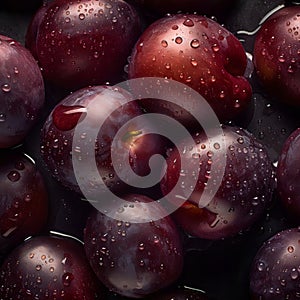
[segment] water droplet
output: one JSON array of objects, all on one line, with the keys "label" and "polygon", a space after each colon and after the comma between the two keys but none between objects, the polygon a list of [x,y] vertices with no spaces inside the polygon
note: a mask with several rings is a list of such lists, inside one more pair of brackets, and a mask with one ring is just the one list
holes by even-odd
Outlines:
[{"label": "water droplet", "polygon": [[172,28],[173,30],[177,30],[179,28],[178,25],[173,25]]},{"label": "water droplet", "polygon": [[65,20],[66,23],[69,23],[71,21],[69,17],[66,17]]},{"label": "water droplet", "polygon": [[6,120],[6,114],[2,113],[0,113],[0,123],[3,122],[7,121]]},{"label": "water droplet", "polygon": [[171,64],[170,63],[166,63],[165,66],[166,69],[169,70],[171,69]]},{"label": "water droplet", "polygon": [[19,172],[15,171],[11,171],[7,176],[9,180],[13,182],[17,182],[20,178],[21,177]]},{"label": "water droplet", "polygon": [[284,55],[280,55],[278,59],[279,62],[284,63],[285,61]]},{"label": "water droplet", "polygon": [[8,84],[3,84],[2,87],[2,91],[5,92],[10,92],[11,90],[11,86]]},{"label": "water droplet", "polygon": [[145,248],[144,243],[140,243],[138,248],[139,248],[140,251],[143,251]]},{"label": "water droplet", "polygon": [[191,62],[192,66],[197,67],[198,63],[195,59],[191,59]]},{"label": "water droplet", "polygon": [[287,249],[289,253],[293,253],[294,251],[294,247],[293,246],[289,246]]},{"label": "water droplet", "polygon": [[297,279],[299,275],[298,271],[294,268],[293,268],[290,275],[292,276],[290,277],[294,280]]},{"label": "water droplet", "polygon": [[259,262],[257,268],[261,273],[265,268],[265,264],[263,262]]},{"label": "water droplet", "polygon": [[43,283],[42,282],[42,280],[40,276],[38,276],[36,282],[39,284]]},{"label": "water droplet", "polygon": [[218,143],[214,143],[214,145],[213,145],[216,150],[219,150],[220,148],[220,144]]},{"label": "water droplet", "polygon": [[49,270],[52,274],[54,271],[54,267],[50,267]]},{"label": "water droplet", "polygon": [[183,25],[187,26],[188,27],[193,27],[194,26],[194,22],[190,19],[186,19],[183,23]]},{"label": "water droplet", "polygon": [[14,73],[17,74],[19,73],[19,71],[17,67],[14,67]]},{"label": "water droplet", "polygon": [[183,41],[184,40],[180,37],[176,37],[175,41],[177,44],[181,44]]},{"label": "water droplet", "polygon": [[36,265],[36,270],[39,271],[43,268],[42,267],[41,265]]},{"label": "water droplet", "polygon": [[168,44],[166,40],[162,40],[161,43],[161,44],[165,49],[168,45]]},{"label": "water droplet", "polygon": [[68,285],[69,287],[71,283],[74,278],[74,275],[72,273],[66,272],[67,273],[63,274],[62,279],[63,285],[68,287]]},{"label": "water droplet", "polygon": [[200,43],[198,39],[193,39],[191,42],[191,47],[194,48],[198,48],[200,45]]},{"label": "water droplet", "polygon": [[154,244],[158,244],[159,242],[159,238],[156,236],[154,236],[154,241],[153,239],[154,243]]},{"label": "water droplet", "polygon": [[79,13],[79,18],[80,20],[84,20],[85,19],[85,15],[81,13],[80,15]]},{"label": "water droplet", "polygon": [[237,140],[237,141],[239,144],[243,144],[244,143],[244,139],[241,137],[240,136]]},{"label": "water droplet", "polygon": [[218,52],[220,49],[220,47],[216,44],[215,43],[212,47],[212,49],[214,52]]}]

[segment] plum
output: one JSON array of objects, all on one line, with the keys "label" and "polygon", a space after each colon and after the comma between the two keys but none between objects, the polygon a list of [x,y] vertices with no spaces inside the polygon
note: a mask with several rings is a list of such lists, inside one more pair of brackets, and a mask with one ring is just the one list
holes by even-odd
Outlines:
[{"label": "plum", "polygon": [[281,201],[286,209],[290,217],[299,223],[300,209],[300,201],[299,194],[300,190],[299,186],[300,170],[300,159],[299,155],[300,139],[300,129],[298,128],[289,136],[284,145],[281,151],[278,162],[277,173],[277,181],[278,179],[277,189],[279,193]]},{"label": "plum", "polygon": [[76,90],[90,85],[103,84],[107,82],[115,82],[122,78],[122,72],[132,47],[136,41],[140,32],[139,17],[133,7],[127,3],[121,0],[116,1],[110,0],[89,1],[87,0],[76,1],[62,0],[56,0],[49,4],[44,12],[44,16],[39,25],[36,37],[36,44],[30,43],[33,47],[33,54],[36,50],[38,61],[43,71],[43,75],[46,80],[57,86],[70,90]]},{"label": "plum", "polygon": [[22,142],[38,119],[44,105],[45,97],[43,78],[40,70],[35,60],[29,51],[16,41],[8,37],[0,35],[0,103],[0,148],[8,148],[17,145]]},{"label": "plum", "polygon": [[300,51],[299,43],[300,39],[300,6],[292,6],[281,9],[269,17],[262,25],[256,36],[254,50],[254,64],[261,83],[271,95],[275,97],[284,103],[295,106],[300,106]]},{"label": "plum", "polygon": [[[226,238],[237,234],[241,231],[247,229],[257,221],[263,214],[266,208],[270,203],[275,185],[273,166],[263,145],[258,142],[252,134],[245,130],[237,127],[223,126],[223,133],[209,140],[204,133],[199,133],[194,136],[196,146],[190,144],[183,140],[175,148],[171,148],[167,160],[167,170],[161,182],[162,191],[169,201],[180,207],[174,213],[174,218],[186,232],[193,236],[211,240]],[[207,184],[208,180],[216,181],[217,178],[221,178],[221,185],[212,185],[208,191]],[[222,169],[220,155],[226,156],[224,175]],[[176,188],[176,193],[169,194],[174,188],[178,181],[181,187]],[[210,198],[201,200],[205,190]],[[181,158],[185,158],[188,163],[181,165]],[[178,199],[188,199],[182,204],[178,203]],[[224,139],[225,149],[221,147]],[[212,166],[216,167],[214,172]]]},{"label": "plum", "polygon": [[90,267],[84,252],[82,244],[70,238],[63,238],[55,236],[40,236],[29,239],[12,251],[5,259],[0,269],[0,289],[1,299],[5,300],[14,299],[22,299],[26,300],[37,299],[68,299],[87,300],[104,299],[104,291],[103,287],[96,277]]},{"label": "plum", "polygon": [[20,243],[27,237],[40,233],[47,221],[48,207],[48,195],[44,181],[42,176],[37,168],[29,157],[20,152],[13,151],[9,152],[2,152],[0,158],[0,247],[0,253],[5,253],[13,247]]},{"label": "plum", "polygon": [[[85,250],[91,265],[100,280],[112,291],[131,298],[142,298],[172,284],[180,276],[183,265],[183,253],[181,240],[177,227],[169,216],[156,220],[158,214],[163,214],[164,208],[159,204],[151,206],[146,205],[153,200],[145,196],[139,195],[127,195],[125,204],[120,203],[113,203],[109,209],[113,218],[109,217],[101,212],[95,211],[88,219],[84,234]],[[152,219],[157,221],[146,221]]]},{"label": "plum", "polygon": [[[132,53],[129,68],[129,78],[148,77],[161,77],[176,80],[194,89],[205,98],[221,121],[228,120],[237,117],[248,105],[251,99],[252,91],[250,84],[243,76],[247,65],[247,58],[242,45],[234,35],[213,20],[202,16],[194,15],[183,15],[179,14],[160,19],[148,27],[139,39]],[[161,101],[143,99],[142,104],[149,112],[160,112],[165,110]],[[178,116],[175,112],[177,108],[170,109],[169,115],[176,119],[183,120],[190,117],[185,114]],[[200,105],[194,109],[203,109]]]},{"label": "plum", "polygon": [[299,246],[300,234],[299,227],[282,231],[278,233],[265,242],[256,255],[253,262],[250,277],[250,288],[253,300],[277,300],[287,299],[294,300],[299,299],[300,269],[300,250]]}]

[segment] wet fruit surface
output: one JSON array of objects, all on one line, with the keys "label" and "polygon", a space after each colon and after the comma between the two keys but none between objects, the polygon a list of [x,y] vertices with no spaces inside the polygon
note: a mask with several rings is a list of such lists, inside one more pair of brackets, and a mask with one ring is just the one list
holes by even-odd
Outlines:
[{"label": "wet fruit surface", "polygon": [[261,247],[254,260],[251,273],[250,282],[250,288],[253,295],[253,299],[273,300],[280,299],[299,299],[299,291],[300,275],[299,271],[300,259],[300,253],[299,244],[300,234],[299,229],[295,228],[296,229],[290,229],[279,233],[270,239]]},{"label": "wet fruit surface", "polygon": [[[176,290],[179,287],[183,289],[197,289],[204,292],[208,299],[225,300],[223,299],[238,300],[244,299],[247,300],[251,298],[249,288],[249,276],[250,266],[256,253],[263,243],[265,241],[276,233],[284,229],[295,227],[295,223],[292,224],[281,204],[278,195],[274,194],[271,205],[265,212],[253,225],[250,230],[239,232],[235,237],[218,240],[210,240],[198,238],[185,233],[181,234],[183,238],[180,244],[184,249],[184,262],[183,271],[177,281],[166,289],[171,290],[175,289],[177,293],[171,295],[172,298],[177,297],[191,298],[190,294],[183,294]],[[67,145],[72,139],[72,134],[77,123],[82,125],[87,116],[86,106],[81,103],[76,103],[76,101],[70,105],[63,104],[54,108],[54,105],[66,96],[65,92],[61,93],[56,87],[47,84],[46,89],[47,105],[46,109],[45,114],[37,124],[32,129],[25,139],[23,145],[18,149],[29,154],[35,159],[38,168],[42,171],[47,183],[50,199],[49,203],[50,207],[46,228],[47,232],[59,231],[82,239],[83,231],[88,214],[94,209],[87,200],[82,195],[71,192],[58,182],[53,179],[51,173],[56,174],[57,179],[61,173],[62,164],[69,164],[62,158],[72,146]],[[246,76],[251,84],[253,91],[253,95],[251,104],[246,111],[230,124],[237,124],[248,129],[252,133],[256,136],[260,143],[266,146],[265,150],[269,153],[276,169],[280,149],[285,138],[293,131],[299,127],[299,111],[279,102],[275,103],[275,98],[279,95],[278,90],[279,84],[273,87],[274,93],[261,84],[260,85],[256,75],[253,71],[252,58],[255,37],[261,24],[273,13],[284,6],[288,7],[295,6],[296,1],[272,0],[274,1],[258,0],[238,0],[228,13],[222,8],[220,17],[218,14],[218,21],[224,24],[241,42],[247,52],[248,64],[246,72]],[[139,156],[137,161],[130,160],[130,166],[135,169],[137,174],[144,175],[149,173],[150,162],[149,158],[154,151],[160,152],[160,139],[149,139],[145,140],[143,135],[140,135],[140,129],[133,128],[123,135],[123,140],[120,144],[120,149],[124,148],[127,156],[123,156],[123,160],[120,165],[124,166],[125,160],[129,160],[131,154]],[[18,13],[2,9],[6,3],[0,7],[0,32],[15,39],[24,43],[26,29],[29,24],[30,18],[34,16],[34,11],[30,11],[26,13],[22,11]],[[54,156],[58,163],[54,164],[52,172],[43,164],[40,152],[40,131],[47,117],[46,112],[52,112],[48,119],[52,119],[52,127],[53,131],[45,144],[45,150],[49,151],[49,157],[55,152]],[[81,3],[83,6],[81,10],[89,15],[89,11],[85,11],[85,3],[91,4],[90,8],[94,8],[103,1],[91,0],[89,1],[75,1],[75,10],[70,11],[70,15],[74,16],[74,31],[77,24],[81,24],[90,19],[86,14],[84,21],[76,17],[81,13],[76,10]],[[162,15],[149,12],[146,8],[138,10],[139,15],[144,18],[144,26],[150,25],[152,21]],[[298,267],[294,266],[284,270],[284,275],[279,275],[282,277],[291,273],[294,275],[286,277],[286,286],[292,286],[287,280],[291,280],[292,284],[297,276],[294,269]],[[218,229],[222,222],[207,212],[201,214],[201,220],[207,220],[204,218],[208,217],[209,224],[216,225]],[[98,72],[109,71],[116,56],[110,55],[110,49],[104,53],[108,68],[102,69]],[[194,219],[199,220],[198,215],[199,210],[195,204],[192,208],[192,212],[197,212],[193,216],[189,215],[184,219],[194,224]],[[234,144],[236,151],[231,152],[237,157],[244,154],[244,146],[236,142]],[[219,151],[217,144],[211,143],[210,148],[214,154],[212,158],[213,163],[217,161]],[[16,282],[23,279],[18,276],[9,279],[9,292],[17,286]],[[30,288],[40,283],[40,278],[34,277],[28,277],[27,283]],[[161,115],[166,111],[164,103],[156,102],[153,106]],[[227,216],[239,216],[235,212],[223,210],[224,206],[220,207],[219,213],[227,212],[221,215],[227,220]],[[101,253],[101,247],[98,257],[103,256],[106,260],[109,271],[112,271],[115,264],[110,265],[111,260],[106,257],[106,254]],[[252,180],[247,180],[239,183],[242,188],[244,194],[248,191],[245,185],[252,186]],[[106,295],[109,300],[123,299],[123,296],[111,292]],[[184,42],[177,44],[175,41],[177,35],[174,33],[174,36],[168,40],[168,46],[173,45],[184,46]],[[154,0],[149,5],[159,5],[163,9],[165,4],[171,3],[172,0],[168,0],[159,3]],[[254,215],[263,209],[262,200],[257,206],[254,200]],[[127,228],[124,221],[120,231],[116,230],[119,238],[123,236]],[[52,45],[45,50],[54,47],[51,33],[56,37],[56,33],[49,32],[48,45]],[[229,180],[228,186],[236,187],[236,179],[240,174],[238,173],[235,178]],[[78,139],[82,141],[87,140],[86,144],[80,144],[85,146],[94,144],[88,142],[88,136],[83,135]],[[212,180],[208,181],[211,174],[207,174],[206,182],[214,183],[219,179],[211,175]],[[171,116],[175,116],[182,113],[181,109],[173,108]],[[164,290],[149,296],[159,299],[159,295],[165,296]],[[114,30],[115,36],[110,36],[108,39],[116,41],[121,37],[116,35],[119,31]],[[158,84],[150,87],[160,91],[158,85],[164,81],[164,77],[156,82]],[[32,40],[34,46],[35,44],[34,38],[37,34],[38,23],[33,31]],[[72,151],[78,159],[80,156],[80,150],[84,153],[83,148]],[[276,259],[275,252],[268,251],[268,259]],[[284,285],[280,290],[276,289],[275,293],[280,292],[281,299],[284,299]],[[123,66],[118,76],[126,78],[127,66],[123,73]],[[65,278],[68,283],[71,279],[71,288],[74,280],[68,273]],[[124,256],[128,252],[128,244],[122,246]],[[97,240],[101,240],[101,246],[106,247],[104,240],[107,237],[103,236]],[[195,68],[196,64],[194,60],[190,65],[186,65],[186,71],[190,67]],[[257,173],[263,173],[263,168],[253,163],[257,168]],[[264,289],[269,289],[272,294],[273,290],[266,281]],[[155,256],[158,262],[160,253],[161,248],[155,252]],[[294,167],[293,174],[297,173],[297,166],[296,162],[290,166]],[[99,42],[95,47],[97,46],[100,51],[105,46]],[[296,258],[298,252],[291,242],[287,247],[293,246]],[[73,51],[81,49],[78,42],[74,47]],[[178,53],[181,49],[174,53],[175,58],[179,57],[183,53]],[[113,277],[118,283],[118,275],[123,273],[115,274],[114,272]],[[283,248],[282,253],[288,253],[293,250],[289,247],[289,251]],[[53,58],[55,62],[57,58],[62,58],[57,55],[53,57],[49,54],[49,58]],[[45,292],[47,298],[54,299],[54,296]],[[189,2],[178,1],[178,3],[187,6]],[[146,194],[154,198],[152,189]],[[149,53],[157,48],[154,42]],[[128,280],[128,274],[135,274],[130,270],[124,277]],[[189,26],[189,31],[179,37],[186,37],[191,30]],[[211,153],[207,153],[203,152],[205,158],[211,156]],[[3,263],[4,258],[0,252],[0,262]],[[187,104],[189,98],[183,98],[184,104]],[[173,283],[171,276],[165,282]],[[207,57],[206,61],[211,61],[213,55]],[[49,0],[48,2],[57,3],[62,3],[62,1],[53,1]],[[112,223],[111,231],[118,224]],[[219,9],[221,6],[214,5],[213,9]],[[198,129],[198,127],[189,127],[193,131]],[[185,169],[191,166],[188,164],[183,164]],[[246,217],[245,220],[234,220],[239,223],[246,221]],[[151,61],[148,65],[149,68],[155,63]],[[239,61],[239,65],[244,67],[244,62]],[[79,272],[66,271],[73,275]],[[190,125],[190,118],[184,124]],[[277,288],[276,284],[280,281],[276,281],[272,286]],[[14,300],[17,296],[13,295],[9,297]],[[134,266],[134,264],[125,263],[124,265]],[[205,4],[205,0],[196,2]],[[177,9],[175,3],[171,9]],[[82,74],[82,78],[91,73]],[[295,180],[295,188],[295,192],[297,189],[297,183]],[[216,32],[215,37],[219,37],[219,32]],[[177,23],[171,25],[178,25],[180,30],[184,30],[180,27]],[[103,175],[110,175],[113,173],[108,172]],[[163,58],[159,55],[157,55],[158,60]],[[27,299],[20,295],[19,299]],[[296,32],[293,28],[298,26],[293,26],[291,31]],[[208,35],[210,42],[213,37]],[[89,32],[84,36],[89,38]],[[145,233],[145,239],[150,237]],[[112,247],[113,251],[117,251],[113,245]],[[171,58],[171,56],[166,55],[165,58]],[[91,149],[90,153],[93,153],[95,149]],[[45,240],[42,244],[49,244]],[[274,54],[274,63],[277,57]],[[254,162],[251,158],[248,163]],[[132,281],[131,286],[137,283]],[[114,15],[110,9],[109,14]],[[216,92],[220,91],[214,86]],[[242,159],[244,167],[246,162]],[[206,52],[204,47],[201,52]],[[202,111],[205,116],[207,111]],[[64,0],[64,4],[70,1]],[[67,9],[64,16],[67,17]],[[63,18],[61,24],[65,24]],[[171,32],[177,32],[173,28]],[[66,55],[68,49],[64,49]],[[219,49],[216,53],[222,53]],[[139,150],[135,152],[137,145]],[[185,148],[188,154],[189,148]],[[193,205],[195,201],[188,203]],[[3,297],[0,290],[0,298]],[[277,31],[274,35],[276,40]],[[175,90],[172,95],[176,96]],[[106,142],[109,144],[110,137]],[[126,191],[122,188],[121,193]],[[215,224],[210,221],[216,220]],[[133,214],[139,216],[144,214]],[[30,298],[39,297],[35,295]],[[208,3],[215,3],[213,0]],[[180,43],[180,38],[176,40]],[[57,77],[62,79],[62,75]],[[27,81],[31,81],[28,76]],[[20,105],[15,105],[16,109]],[[243,175],[244,169],[240,173]],[[43,270],[47,270],[48,265]],[[145,277],[146,271],[143,278],[150,279]],[[292,291],[287,293],[292,295]],[[288,187],[285,183],[284,188]],[[132,19],[129,22],[134,23]],[[84,43],[81,48],[84,49]],[[66,134],[66,140],[63,139]],[[212,169],[206,168],[212,172]],[[285,285],[284,281],[280,283]],[[284,42],[283,38],[279,39]],[[186,57],[189,59],[194,57]],[[283,61],[280,65],[284,65]],[[219,143],[221,147],[223,143]],[[87,175],[86,178],[91,179]],[[74,299],[71,295],[70,299]],[[52,13],[54,14],[55,7]],[[112,131],[114,136],[115,131]],[[92,45],[88,43],[85,45]],[[114,28],[109,26],[110,29]],[[294,153],[296,153],[296,147]]]},{"label": "wet fruit surface", "polygon": [[300,145],[300,131],[298,128],[290,135],[285,144],[283,148],[279,159],[277,172],[278,184],[278,190],[282,201],[284,205],[287,209],[290,214],[295,220],[298,224],[298,219],[300,215],[300,208],[299,187],[300,165],[299,149]]},{"label": "wet fruit surface", "polygon": [[46,79],[54,84],[67,89],[75,90],[89,85],[102,84],[109,82],[115,82],[121,79],[123,69],[130,51],[138,36],[140,28],[138,15],[132,7],[125,2],[120,0],[116,1],[106,0],[93,1],[83,0],[74,2],[70,1],[58,0],[50,4],[39,27],[36,42],[36,50],[39,63],[43,70],[43,74]]},{"label": "wet fruit surface", "polygon": [[[139,195],[131,195],[126,198],[128,204],[112,204],[111,211],[115,218],[113,219],[99,212],[92,214],[88,220],[84,239],[86,252],[92,267],[101,281],[111,290],[125,296],[135,298],[142,298],[167,286],[177,280],[181,272],[183,264],[183,258],[182,247],[178,231],[175,225],[169,216],[160,220],[140,223],[136,223],[137,220],[156,218],[158,213],[162,213],[163,209],[158,203],[150,209],[146,204],[152,199]],[[121,221],[125,218],[129,219],[126,221]]]},{"label": "wet fruit surface", "polygon": [[0,35],[0,112],[0,148],[6,148],[15,146],[24,140],[25,137],[36,122],[39,115],[44,104],[44,85],[41,73],[36,62],[28,50],[23,47],[20,43],[9,37]]},{"label": "wet fruit surface", "polygon": [[0,247],[0,254],[6,253],[13,247],[20,243],[26,238],[32,235],[40,233],[47,221],[48,203],[48,197],[45,184],[41,174],[33,163],[30,158],[18,152],[2,152],[0,158]]},{"label": "wet fruit surface", "polygon": [[[214,137],[214,142],[208,141],[204,133],[195,135],[196,147],[183,141],[177,149],[171,149],[167,162],[167,170],[161,182],[162,191],[170,201],[176,203],[178,199],[185,198],[189,189],[193,189],[188,199],[174,214],[175,219],[189,234],[208,239],[219,239],[234,235],[252,225],[263,214],[264,210],[270,202],[274,188],[274,174],[272,165],[264,147],[248,132],[240,128],[230,127],[223,127],[223,135]],[[222,177],[221,186],[212,186],[211,193],[217,193],[207,201],[201,198],[210,178],[216,179]],[[181,186],[177,189],[176,198],[169,198],[168,194],[178,181]],[[226,164],[223,177],[221,165],[220,155],[226,155]],[[179,159],[187,155],[189,163],[182,166]],[[224,138],[225,149],[221,147]]]},{"label": "wet fruit surface", "polygon": [[[115,90],[114,88],[105,86],[99,86],[80,90],[72,94],[63,100],[57,105],[49,116],[44,125],[41,137],[41,151],[43,158],[54,177],[65,186],[77,192],[81,193],[76,180],[72,163],[72,146],[75,127],[87,117],[88,121],[80,134],[80,141],[75,141],[74,151],[81,155],[78,159],[89,159],[93,153],[85,152],[89,144],[95,143],[92,148],[95,152],[98,170],[101,174],[104,181],[110,188],[117,189],[119,184],[119,180],[115,174],[111,161],[110,145],[119,128],[132,118],[141,114],[140,108],[135,103],[130,103],[121,108],[129,98],[129,94],[124,90]],[[104,122],[108,117],[108,120],[93,140],[91,140],[92,132],[98,128],[99,121]],[[87,178],[86,186],[92,185],[93,179],[90,174],[90,170],[86,169],[86,180]],[[117,109],[114,113],[110,115],[110,108]],[[95,178],[94,184],[98,183]],[[133,130],[138,130],[138,128],[133,128]]]},{"label": "wet fruit surface", "polygon": [[1,299],[22,299],[26,300],[33,299],[84,299],[88,300],[103,299],[103,290],[92,271],[84,254],[83,247],[80,243],[75,240],[50,236],[41,236],[32,238],[14,250],[6,259],[0,269],[0,287]]},{"label": "wet fruit surface", "polygon": [[[208,102],[222,121],[234,118],[247,107],[251,98],[251,87],[247,80],[243,77],[247,63],[245,51],[239,41],[226,29],[212,20],[202,16],[192,15],[176,15],[158,20],[148,27],[139,39],[134,49],[129,66],[129,78],[146,77],[161,77],[176,80],[190,86],[202,95]],[[142,104],[150,111],[159,112],[160,107],[159,101],[146,101]],[[186,117],[182,115],[181,119]],[[173,113],[172,117],[176,117]]]},{"label": "wet fruit surface", "polygon": [[300,6],[285,7],[274,14],[264,23],[257,34],[254,50],[254,61],[258,75],[262,84],[269,92],[277,97],[281,101],[285,103],[300,106],[300,55]]}]

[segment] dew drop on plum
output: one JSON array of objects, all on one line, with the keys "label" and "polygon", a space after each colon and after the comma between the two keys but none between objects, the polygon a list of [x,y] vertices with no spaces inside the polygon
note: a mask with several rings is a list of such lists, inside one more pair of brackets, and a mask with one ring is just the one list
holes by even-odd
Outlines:
[{"label": "dew drop on plum", "polygon": [[[137,195],[130,195],[126,197],[127,204],[118,203],[110,208],[115,218],[111,218],[99,212],[94,212],[89,218],[85,230],[84,238],[85,244],[85,250],[91,265],[98,277],[110,290],[126,297],[139,298],[143,298],[168,286],[177,280],[181,272],[183,264],[183,254],[181,241],[178,230],[169,216],[155,221],[136,223],[135,220],[141,219],[145,214],[145,218],[156,219],[158,214],[164,213],[164,209],[157,204],[154,208],[147,207],[147,203],[152,200],[145,196]],[[130,222],[120,221],[124,216],[133,221]]]},{"label": "dew drop on plum", "polygon": [[254,259],[252,264],[250,276],[250,288],[253,300],[261,299],[266,300],[292,299],[294,300],[299,299],[300,269],[300,250],[299,246],[300,234],[299,228],[292,228],[278,233],[265,242],[259,250]]},{"label": "dew drop on plum", "polygon": [[0,188],[1,192],[0,197],[0,253],[5,253],[13,247],[20,243],[27,237],[40,233],[46,224],[48,211],[48,195],[44,181],[39,171],[30,159],[22,153],[12,151],[10,152],[2,152],[0,159]]},{"label": "dew drop on plum", "polygon": [[102,285],[97,279],[90,267],[84,252],[82,244],[70,238],[63,238],[55,236],[39,236],[28,240],[12,251],[5,259],[0,269],[0,289],[1,299],[5,300],[14,299],[25,299],[23,300],[36,299],[75,299],[80,300],[84,299],[89,300],[104,299],[104,290]]},{"label": "dew drop on plum", "polygon": [[[274,173],[272,163],[264,146],[259,143],[252,134],[242,128],[223,126],[223,135],[215,136],[213,144],[203,132],[193,136],[197,146],[190,145],[184,138],[177,146],[177,150],[171,148],[167,161],[167,170],[161,182],[162,193],[175,205],[177,200],[168,195],[177,182],[181,182],[181,188],[176,190],[176,198],[185,199],[188,191],[192,192],[185,203],[174,212],[174,218],[188,234],[202,238],[215,240],[229,237],[249,228],[262,217],[265,210],[270,204],[275,186]],[[208,180],[213,180],[223,175],[221,185],[217,188],[215,196],[203,207],[198,206],[201,195],[206,188]],[[221,174],[221,166],[212,171],[212,166],[216,167],[221,161],[214,157],[223,152],[226,157],[225,174]],[[185,157],[189,163],[181,166],[180,157]],[[222,140],[226,141],[222,146]]]}]

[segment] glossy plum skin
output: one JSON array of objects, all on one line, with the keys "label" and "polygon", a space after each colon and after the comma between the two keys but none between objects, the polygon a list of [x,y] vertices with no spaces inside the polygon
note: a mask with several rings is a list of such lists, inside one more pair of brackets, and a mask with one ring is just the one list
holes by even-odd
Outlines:
[{"label": "glossy plum skin", "polygon": [[0,269],[0,287],[1,299],[5,300],[12,299],[22,299],[26,300],[37,299],[60,299],[64,300],[83,299],[87,300],[104,299],[102,286],[96,278],[89,265],[84,253],[83,246],[77,241],[70,239],[51,236],[39,236],[28,240],[11,252],[4,261]]},{"label": "glossy plum skin", "polygon": [[300,28],[300,6],[296,6],[286,7],[273,14],[262,26],[256,36],[254,51],[254,63],[257,73],[262,85],[266,88],[268,92],[284,103],[300,107],[300,58],[299,54]]},{"label": "glossy plum skin", "polygon": [[40,25],[43,20],[48,7],[48,3],[43,3],[42,7],[41,5],[34,15],[27,29],[26,35],[25,38],[25,45],[28,50],[29,48],[29,50],[36,60],[38,56],[37,53],[36,44],[36,40],[39,28]]},{"label": "glossy plum skin", "polygon": [[[150,157],[155,153],[164,154],[166,146],[163,138],[154,134],[144,134],[144,131],[150,130],[153,126],[148,123],[137,123],[131,122],[132,125],[121,127],[127,122],[143,114],[136,102],[124,103],[130,100],[130,94],[124,90],[106,86],[99,86],[97,87],[85,88],[73,93],[60,102],[53,110],[47,119],[42,130],[41,137],[41,154],[49,170],[60,183],[66,187],[78,193],[81,193],[74,172],[72,160],[72,143],[75,129],[78,122],[82,122],[81,118],[86,118],[91,115],[87,128],[83,128],[82,138],[85,142],[82,148],[86,148],[91,143],[90,135],[95,125],[101,120],[105,121],[103,126],[97,135],[97,140],[95,144],[95,156],[99,173],[107,186],[114,191],[120,191],[129,188],[131,178],[127,177],[128,182],[121,182],[116,171],[112,163],[111,150],[113,140],[118,132],[122,128],[120,138],[113,146],[113,150],[118,158],[116,164],[121,167],[121,172],[126,171],[125,160],[129,161],[128,167],[131,167],[135,173],[141,176],[147,175],[150,171],[148,163]],[[97,178],[94,182],[91,175],[87,173],[85,176],[88,180],[85,186],[97,184]],[[86,153],[82,153],[80,159],[94,159],[93,154]],[[108,110],[113,106],[115,110],[110,116]],[[87,109],[92,103],[93,109]],[[156,168],[162,168],[158,164]],[[99,100],[98,96],[102,97],[105,96]]]},{"label": "glossy plum skin", "polygon": [[300,191],[299,183],[300,175],[300,158],[299,154],[300,140],[300,129],[298,128],[289,136],[284,145],[282,149],[281,153],[279,157],[277,171],[277,189],[279,193],[281,200],[287,211],[292,218],[299,223],[300,211],[300,199],[299,195]]},{"label": "glossy plum skin", "polygon": [[202,15],[206,14],[207,15],[216,15],[224,17],[224,10],[228,9],[236,0],[189,0],[185,1],[175,0],[167,0],[163,1],[155,0],[131,0],[135,2],[145,9],[164,15],[168,13],[176,13],[179,11],[186,13],[192,13],[196,12]]},{"label": "glossy plum skin", "polygon": [[[223,127],[223,136],[214,137],[214,143],[210,142],[204,134],[195,135],[194,139],[197,143],[196,147],[183,141],[179,145],[178,150],[174,149],[170,151],[167,161],[167,170],[161,182],[162,193],[173,203],[177,200],[169,198],[168,194],[174,187],[178,180],[182,186],[177,191],[178,197],[185,197],[186,193],[198,172],[198,178],[192,193],[184,204],[174,212],[174,218],[186,232],[193,236],[211,240],[216,240],[233,236],[244,230],[249,229],[263,214],[271,199],[274,188],[274,176],[273,167],[265,148],[250,133],[243,129],[234,127]],[[226,162],[224,175],[215,195],[207,205],[198,206],[199,201],[208,180],[222,176],[219,158],[214,158],[218,153],[226,156]],[[187,157],[189,161],[187,165],[181,166],[179,157]],[[221,139],[225,141],[226,149],[222,149]],[[212,166],[217,166],[217,171],[211,172]]]},{"label": "glossy plum skin", "polygon": [[[71,190],[81,193],[74,173],[72,159],[72,145],[74,133],[77,124],[83,121],[79,118],[86,118],[88,114],[92,116],[87,128],[82,133],[87,143],[91,143],[89,135],[94,125],[99,118],[105,120],[108,116],[107,110],[113,105],[118,111],[109,117],[109,121],[106,126],[99,131],[97,144],[95,142],[95,156],[98,161],[98,168],[107,185],[112,188],[118,184],[118,178],[114,176],[114,170],[111,164],[110,146],[114,137],[123,124],[132,118],[141,114],[139,107],[133,103],[128,104],[125,109],[119,109],[129,97],[125,90],[117,91],[111,87],[105,86],[85,88],[73,93],[61,101],[52,111],[44,124],[41,135],[41,154],[49,170],[60,183]],[[97,107],[92,110],[86,109],[92,103],[97,103]],[[106,95],[104,99],[98,99],[98,95]],[[83,153],[83,158],[85,154],[89,158],[88,154]]]},{"label": "glossy plum skin", "polygon": [[0,35],[0,112],[0,148],[6,148],[14,146],[21,143],[32,127],[36,122],[44,104],[44,85],[42,76],[39,68],[36,62],[28,50],[24,48],[21,44],[9,37]]},{"label": "glossy plum skin", "polygon": [[[36,48],[38,60],[43,72],[44,78],[55,85],[70,90],[74,90],[91,85],[102,84],[109,82],[115,82],[121,79],[122,72],[131,49],[139,35],[140,28],[139,21],[139,17],[133,7],[121,0],[114,1],[110,0],[98,0],[92,1],[86,0],[76,1],[56,0],[49,4],[48,8],[45,12],[44,17],[40,24],[36,38]],[[33,52],[35,51],[34,43],[29,41],[28,45],[33,45]]]},{"label": "glossy plum skin", "polygon": [[2,152],[0,158],[0,247],[0,255],[6,252],[29,236],[38,234],[46,224],[48,211],[48,195],[44,181],[41,174],[33,163],[28,157],[20,152]]},{"label": "glossy plum skin", "polygon": [[[130,202],[127,204],[118,204],[113,207],[114,217],[113,219],[97,211],[89,217],[85,230],[84,237],[86,253],[92,267],[100,280],[112,291],[127,297],[136,298],[142,298],[159,290],[169,285],[179,278],[183,266],[183,255],[181,241],[177,228],[169,216],[155,221],[140,223],[134,222],[136,216],[148,218],[152,216],[155,218],[157,214],[162,212],[163,208],[158,205],[154,208],[148,208],[145,204],[151,200],[145,196],[137,195],[130,195],[125,199]],[[118,221],[125,216],[131,217],[132,222],[128,222]]]},{"label": "glossy plum skin", "polygon": [[[132,53],[129,68],[129,78],[146,77],[161,77],[176,80],[189,86],[201,94],[208,102],[222,121],[234,118],[246,108],[251,99],[252,92],[251,87],[247,80],[243,77],[247,63],[246,55],[242,45],[228,30],[212,20],[202,16],[192,15],[183,15],[179,14],[161,19],[150,25],[140,37]],[[151,112],[161,112],[164,108],[163,104],[153,100],[143,100],[142,104]],[[182,120],[190,118],[185,114],[177,117],[173,108],[168,112],[170,116]]]},{"label": "glossy plum skin", "polygon": [[265,242],[256,255],[253,262],[250,277],[250,288],[253,300],[276,300],[289,299],[294,300],[299,299],[299,291],[300,277],[299,273],[300,257],[300,247],[299,249],[300,232],[298,228],[294,228],[280,232]]}]

